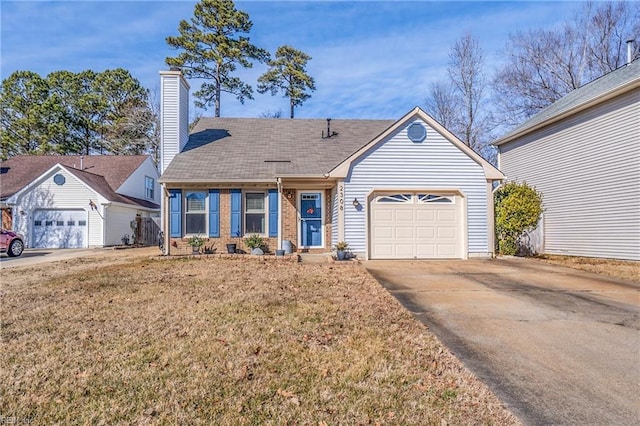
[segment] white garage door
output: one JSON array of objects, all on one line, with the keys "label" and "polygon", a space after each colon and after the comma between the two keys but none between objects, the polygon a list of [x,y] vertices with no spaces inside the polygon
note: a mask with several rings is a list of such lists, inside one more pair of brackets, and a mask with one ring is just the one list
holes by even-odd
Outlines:
[{"label": "white garage door", "polygon": [[391,194],[374,194],[370,207],[370,225],[371,259],[416,259],[461,258],[463,249],[461,210],[461,198],[453,194],[440,194],[403,192]]},{"label": "white garage door", "polygon": [[33,216],[33,239],[30,246],[34,248],[82,248],[87,247],[87,213],[83,210],[36,210]]}]

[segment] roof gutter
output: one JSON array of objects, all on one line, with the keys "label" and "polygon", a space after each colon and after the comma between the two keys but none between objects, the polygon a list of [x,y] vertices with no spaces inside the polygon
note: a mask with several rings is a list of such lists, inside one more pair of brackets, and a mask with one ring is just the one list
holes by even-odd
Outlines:
[{"label": "roof gutter", "polygon": [[288,174],[279,175],[278,178],[279,179],[328,179],[331,175],[327,173],[323,174],[309,175],[298,175]]},{"label": "roof gutter", "polygon": [[493,142],[491,145],[498,147],[549,125],[555,123],[575,114],[620,95],[640,86],[640,79],[636,79],[618,87],[606,94],[601,96],[598,96],[584,103],[546,120],[531,127],[522,130],[516,133]]},{"label": "roof gutter", "polygon": [[219,184],[221,183],[226,184],[240,184],[244,183],[255,184],[273,184],[273,178],[263,179],[221,179],[202,181],[198,181],[191,179],[183,178],[185,179],[164,179],[160,178],[157,183],[166,184],[185,184],[196,185]]}]

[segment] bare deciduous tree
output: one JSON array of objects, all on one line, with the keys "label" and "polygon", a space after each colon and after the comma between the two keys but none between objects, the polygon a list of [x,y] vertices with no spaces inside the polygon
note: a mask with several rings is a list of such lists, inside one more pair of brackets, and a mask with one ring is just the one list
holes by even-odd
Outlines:
[{"label": "bare deciduous tree", "polygon": [[492,138],[490,125],[491,119],[487,103],[487,83],[484,71],[484,56],[480,45],[470,34],[466,34],[454,43],[449,55],[448,80],[438,82],[433,84],[426,102],[427,111],[439,122],[470,147],[491,161],[495,154],[489,144]]},{"label": "bare deciduous tree", "polygon": [[[640,32],[640,3],[618,2],[617,3],[585,4],[577,13],[574,20],[559,28],[548,30],[533,30],[511,34],[507,45],[503,53],[505,64],[496,74],[493,81],[496,105],[496,112],[501,125],[509,127],[519,124],[569,92],[623,65],[626,60],[626,40],[631,39]],[[633,55],[634,59],[639,56],[637,44]]]},{"label": "bare deciduous tree", "polygon": [[452,129],[457,121],[458,106],[452,85],[448,82],[444,81],[439,81],[432,84],[429,95],[425,101],[427,110],[429,114],[447,129]]},{"label": "bare deciduous tree", "polygon": [[275,111],[269,110],[264,111],[258,116],[261,118],[282,118],[283,113],[281,109],[277,109],[279,110],[273,110]]}]

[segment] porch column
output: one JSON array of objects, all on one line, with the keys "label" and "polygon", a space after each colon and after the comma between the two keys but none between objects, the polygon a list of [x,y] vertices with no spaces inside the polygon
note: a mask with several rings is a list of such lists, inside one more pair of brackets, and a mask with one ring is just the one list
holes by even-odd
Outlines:
[{"label": "porch column", "polygon": [[165,185],[163,183],[162,187],[161,210],[161,227],[164,241],[163,242],[164,250],[163,255],[170,255],[170,243],[169,220],[169,193]]},{"label": "porch column", "polygon": [[345,203],[344,196],[345,198],[344,180],[340,179],[337,183],[338,201],[338,219],[337,228],[338,241],[334,242],[334,243],[345,240],[345,228],[344,224],[345,220]]},{"label": "porch column", "polygon": [[282,231],[283,227],[282,225],[283,221],[282,206],[282,183],[281,178],[277,178],[278,201],[277,202],[278,217],[277,232],[277,249],[283,249],[282,244],[283,239],[282,236]]}]

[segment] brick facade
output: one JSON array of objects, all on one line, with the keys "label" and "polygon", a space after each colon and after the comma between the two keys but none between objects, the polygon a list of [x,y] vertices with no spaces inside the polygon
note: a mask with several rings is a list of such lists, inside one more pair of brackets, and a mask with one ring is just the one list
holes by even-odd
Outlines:
[{"label": "brick facade", "polygon": [[[204,248],[213,249],[215,253],[227,253],[226,244],[235,243],[237,251],[249,253],[250,249],[244,244],[243,237],[231,236],[230,224],[231,226],[230,189],[220,189],[220,238],[214,238],[206,237]],[[284,189],[281,196],[282,214],[282,239],[291,241],[294,252],[298,250],[297,246],[298,236],[298,216],[296,208],[298,193],[295,189]],[[305,250],[312,253],[324,253],[330,251],[332,246],[331,235],[332,228],[331,221],[331,189],[324,190],[325,202],[325,219],[324,223],[325,229],[325,247]],[[187,243],[187,238],[170,238],[171,255],[192,254],[192,249]],[[278,241],[276,237],[264,238],[267,244],[265,253],[274,253],[277,248]]]}]

